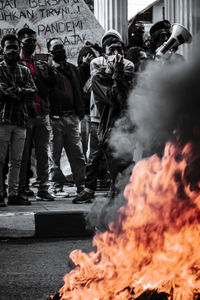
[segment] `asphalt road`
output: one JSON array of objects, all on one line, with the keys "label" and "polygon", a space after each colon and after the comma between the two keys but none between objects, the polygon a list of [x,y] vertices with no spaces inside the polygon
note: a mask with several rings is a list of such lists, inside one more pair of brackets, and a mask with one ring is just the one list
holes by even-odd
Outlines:
[{"label": "asphalt road", "polygon": [[4,240],[0,240],[0,300],[47,300],[50,295],[55,295],[56,293],[63,284],[63,276],[73,268],[69,255],[73,249],[81,249],[85,252],[90,252],[92,248],[92,239],[68,239],[26,239]]}]

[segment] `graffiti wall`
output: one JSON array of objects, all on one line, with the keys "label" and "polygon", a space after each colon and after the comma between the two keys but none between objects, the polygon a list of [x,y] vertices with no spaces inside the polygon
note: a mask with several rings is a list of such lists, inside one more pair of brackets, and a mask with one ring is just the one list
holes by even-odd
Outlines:
[{"label": "graffiti wall", "polygon": [[26,24],[32,29],[36,31],[41,48],[36,50],[38,52],[47,53],[46,42],[53,37],[60,37],[64,43],[68,58],[71,62],[76,62],[78,53],[83,46],[85,40],[89,40],[93,42],[100,43],[101,37],[104,33],[103,29],[87,6],[83,0],[0,0],[0,38],[7,33],[15,33]]}]

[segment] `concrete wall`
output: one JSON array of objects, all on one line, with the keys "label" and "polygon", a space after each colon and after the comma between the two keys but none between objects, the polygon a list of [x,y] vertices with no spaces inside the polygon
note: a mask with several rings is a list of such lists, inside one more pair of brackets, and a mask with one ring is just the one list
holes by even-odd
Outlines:
[{"label": "concrete wall", "polygon": [[120,32],[125,42],[128,40],[128,23],[127,4],[127,0],[94,0],[94,14],[96,18],[105,30],[106,31],[112,28]]},{"label": "concrete wall", "polygon": [[153,8],[153,23],[155,23],[161,20],[163,20],[163,12],[164,4],[164,0],[161,0],[161,1],[154,5]]}]

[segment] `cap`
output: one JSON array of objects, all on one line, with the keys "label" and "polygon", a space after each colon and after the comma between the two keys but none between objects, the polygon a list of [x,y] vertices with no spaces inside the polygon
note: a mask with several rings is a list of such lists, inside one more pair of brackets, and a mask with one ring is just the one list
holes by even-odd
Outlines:
[{"label": "cap", "polygon": [[113,29],[111,29],[106,32],[105,33],[102,37],[101,42],[101,46],[105,40],[106,39],[111,36],[116,37],[122,42],[122,38],[121,34],[117,31]]},{"label": "cap", "polygon": [[144,33],[145,29],[144,31],[144,24],[141,22],[139,21],[135,23],[131,28],[131,32],[133,33],[139,31]]},{"label": "cap", "polygon": [[162,20],[164,21],[160,21],[154,24],[150,29],[150,33],[151,37],[155,37],[159,35],[165,33],[169,33],[167,34],[171,33],[171,23],[167,20]]}]

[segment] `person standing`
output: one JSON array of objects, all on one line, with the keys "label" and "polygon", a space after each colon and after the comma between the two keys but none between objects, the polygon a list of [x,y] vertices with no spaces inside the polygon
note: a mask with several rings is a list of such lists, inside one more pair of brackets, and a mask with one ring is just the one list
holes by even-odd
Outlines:
[{"label": "person standing", "polygon": [[[105,33],[102,38],[102,49],[103,55],[92,60],[90,65],[90,69],[92,78],[92,95],[91,100],[94,110],[93,115],[98,123],[96,125],[96,129],[98,132],[98,144],[92,156],[91,162],[87,165],[86,172],[85,189],[78,196],[73,199],[73,204],[78,204],[89,203],[95,197],[95,193],[97,186],[98,167],[101,162],[103,157],[105,156],[107,161],[106,165],[112,181],[111,190],[109,194],[114,196],[115,182],[119,169],[121,170],[129,164],[129,162],[122,167],[122,162],[118,159],[112,159],[111,151],[109,150],[108,143],[110,133],[115,121],[119,116],[123,106],[124,110],[126,106],[126,99],[133,76],[134,70],[134,66],[132,62],[124,58],[119,65],[123,69],[119,70],[113,68],[107,74],[108,66],[114,64],[110,59],[114,60],[116,54],[122,55],[123,51],[123,44],[121,34],[113,29],[111,29]],[[102,84],[96,85],[97,80]],[[123,102],[120,104],[118,99]]]},{"label": "person standing", "polygon": [[52,58],[52,62],[57,76],[56,84],[50,91],[50,111],[53,137],[51,142],[53,163],[52,172],[52,180],[54,183],[54,192],[62,192],[66,179],[60,168],[60,162],[62,149],[64,147],[69,161],[73,176],[74,181],[76,185],[78,194],[83,190],[85,179],[85,161],[81,141],[79,126],[80,121],[84,115],[84,107],[81,93],[81,89],[78,68],[74,65],[68,62],[67,61],[66,53],[62,41],[58,38],[53,38],[48,41],[47,46],[49,53]]},{"label": "person standing", "polygon": [[23,155],[22,163],[20,171],[19,192],[22,198],[27,198],[26,192],[27,188],[27,168],[31,153],[30,152],[31,142],[33,142],[35,148],[37,180],[38,184],[38,190],[36,199],[42,201],[54,201],[54,196],[48,192],[49,170],[49,154],[50,130],[51,130],[49,114],[50,110],[48,96],[50,87],[55,83],[55,78],[52,70],[45,61],[36,60],[33,55],[36,47],[36,32],[29,28],[25,27],[18,31],[18,37],[21,43],[21,51],[20,55],[21,63],[29,68],[31,72],[38,91],[33,104],[28,106],[29,119],[27,127],[27,133]]},{"label": "person standing", "polygon": [[26,133],[26,127],[28,119],[27,107],[27,103],[32,102],[33,98],[36,94],[37,89],[28,68],[20,65],[19,62],[20,43],[17,37],[11,33],[3,37],[1,42],[2,50],[3,48],[4,59],[0,64],[0,150],[0,206],[5,206],[3,191],[4,193],[3,184],[3,169],[6,159],[8,148],[9,150],[9,160],[8,183],[8,205],[29,205],[32,203],[26,199],[21,199],[18,195],[19,174]]}]

